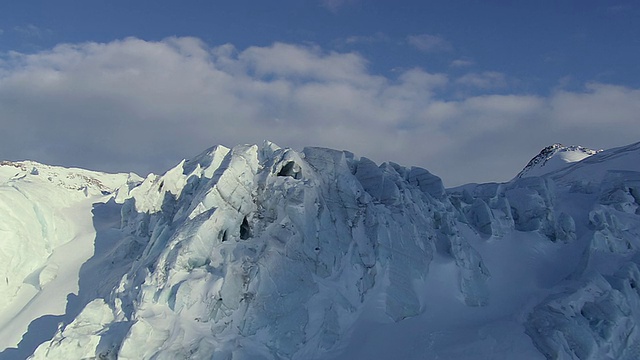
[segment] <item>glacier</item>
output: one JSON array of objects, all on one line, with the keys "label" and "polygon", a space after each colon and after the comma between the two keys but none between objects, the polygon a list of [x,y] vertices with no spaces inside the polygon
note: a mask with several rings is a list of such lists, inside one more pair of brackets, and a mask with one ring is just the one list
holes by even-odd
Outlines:
[{"label": "glacier", "polygon": [[375,162],[348,152],[314,147],[298,151],[266,142],[259,145],[215,146],[159,175],[111,174],[43,165],[32,161],[0,163],[0,268],[6,279],[0,285],[0,359],[387,359],[640,359],[640,257],[640,143],[603,151],[556,144],[544,149],[513,180],[503,183],[469,184],[446,190],[440,178],[422,168]]}]

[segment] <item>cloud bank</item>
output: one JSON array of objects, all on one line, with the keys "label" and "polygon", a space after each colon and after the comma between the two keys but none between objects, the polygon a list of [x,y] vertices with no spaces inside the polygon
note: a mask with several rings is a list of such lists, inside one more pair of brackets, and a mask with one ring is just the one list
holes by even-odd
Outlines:
[{"label": "cloud bank", "polygon": [[[368,68],[369,61],[357,53],[338,53],[311,46],[277,43],[270,46],[239,49],[230,44],[212,47],[194,38],[171,38],[156,42],[129,38],[106,43],[61,44],[50,50],[32,54],[10,53],[0,58],[0,124],[4,130],[0,147],[0,158],[17,160],[27,158],[47,163],[86,167],[108,171],[160,172],[214,144],[260,143],[266,139],[288,147],[322,146],[349,150],[377,161],[393,161],[408,165],[423,166],[443,178],[448,186],[474,181],[502,181],[512,178],[540,148],[555,142],[605,148],[640,141],[640,89],[590,82],[580,91],[557,90],[546,96],[504,93],[506,84],[499,73],[471,73],[458,76],[432,73],[420,68],[408,69],[391,78],[374,74]],[[452,98],[448,95],[471,86],[482,89],[487,93]],[[500,87],[501,94],[489,93],[493,87]]]}]

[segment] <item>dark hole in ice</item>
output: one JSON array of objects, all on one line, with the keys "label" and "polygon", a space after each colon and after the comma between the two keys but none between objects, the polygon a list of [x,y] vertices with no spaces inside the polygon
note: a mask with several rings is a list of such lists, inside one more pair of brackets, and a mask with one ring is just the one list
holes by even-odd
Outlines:
[{"label": "dark hole in ice", "polygon": [[245,217],[240,227],[240,237],[242,240],[246,240],[250,238],[251,236],[250,227],[246,217]]},{"label": "dark hole in ice", "polygon": [[300,179],[300,173],[299,169],[293,161],[290,161],[284,165],[277,175],[278,176],[289,176],[294,178],[295,179]]},{"label": "dark hole in ice", "polygon": [[221,242],[224,242],[228,240],[227,230],[224,230],[220,235]]}]

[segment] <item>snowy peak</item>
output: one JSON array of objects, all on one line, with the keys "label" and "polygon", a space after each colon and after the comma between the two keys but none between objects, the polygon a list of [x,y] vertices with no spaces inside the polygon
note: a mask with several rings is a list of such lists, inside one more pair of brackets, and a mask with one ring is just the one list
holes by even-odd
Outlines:
[{"label": "snowy peak", "polygon": [[523,170],[515,178],[519,178],[535,176],[540,176],[562,168],[572,163],[580,161],[588,157],[597,154],[603,150],[595,150],[579,146],[565,146],[559,143],[555,143],[542,149],[540,153],[530,160]]}]

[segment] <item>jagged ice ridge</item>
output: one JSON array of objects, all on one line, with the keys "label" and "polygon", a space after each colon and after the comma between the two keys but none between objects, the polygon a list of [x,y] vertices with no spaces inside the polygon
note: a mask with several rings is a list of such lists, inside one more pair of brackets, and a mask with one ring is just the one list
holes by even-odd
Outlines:
[{"label": "jagged ice ridge", "polygon": [[[380,165],[345,151],[307,147],[301,153],[267,142],[259,146],[214,147],[160,175],[107,174],[48,166],[32,162],[5,162],[0,165],[0,232],[4,246],[0,254],[6,281],[0,285],[0,333],[4,338],[0,359],[32,355],[33,359],[93,358],[116,359],[318,359],[378,358],[453,359],[501,358],[634,359],[639,357],[640,281],[637,252],[640,242],[640,144],[598,152],[578,147],[549,146],[509,183],[471,184],[446,190],[438,177],[421,168],[385,163]],[[563,166],[539,167],[562,154]],[[567,151],[581,154],[568,163]]]}]

